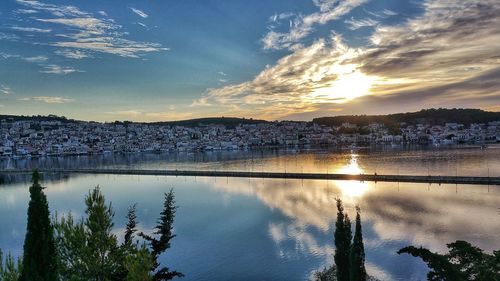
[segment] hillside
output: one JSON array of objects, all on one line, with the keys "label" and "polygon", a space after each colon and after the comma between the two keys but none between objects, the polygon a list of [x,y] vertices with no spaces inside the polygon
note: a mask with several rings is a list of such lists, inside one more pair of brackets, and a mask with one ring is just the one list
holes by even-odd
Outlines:
[{"label": "hillside", "polygon": [[[264,120],[252,119],[229,117],[210,117],[208,118],[201,118],[184,120],[174,121],[150,122],[142,122],[120,121],[115,121],[114,124],[138,124],[159,125],[180,126],[191,127],[213,125],[223,125],[230,128],[233,128],[240,124],[256,124],[269,122]],[[31,116],[3,115],[0,115],[0,120],[19,121],[28,121],[32,120],[39,121],[59,121],[63,123],[86,122],[77,120],[69,119],[63,116],[50,115],[46,116],[37,115]]]},{"label": "hillside", "polygon": [[269,121],[255,119],[251,119],[231,117],[210,117],[208,118],[201,118],[185,120],[174,121],[160,122],[146,123],[144,124],[161,125],[180,126],[191,127],[213,125],[223,125],[227,127],[235,127],[241,124],[253,124],[266,123]]},{"label": "hillside", "polygon": [[373,123],[382,123],[390,127],[397,126],[402,122],[409,124],[427,123],[435,125],[442,125],[445,123],[461,123],[467,126],[473,123],[485,123],[493,121],[500,121],[500,112],[490,112],[477,109],[441,109],[428,109],[415,112],[401,113],[385,115],[351,115],[328,117],[315,118],[312,122],[317,124],[329,126],[340,126],[341,124],[346,122],[363,126]]}]

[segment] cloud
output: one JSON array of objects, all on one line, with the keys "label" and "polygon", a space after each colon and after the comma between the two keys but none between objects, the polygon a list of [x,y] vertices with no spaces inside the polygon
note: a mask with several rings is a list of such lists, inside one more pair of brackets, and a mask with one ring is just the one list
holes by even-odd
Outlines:
[{"label": "cloud", "polygon": [[[123,30],[122,26],[118,24],[112,19],[108,18],[106,12],[100,11],[97,13],[105,18],[98,18],[87,12],[81,10],[75,6],[66,6],[62,5],[48,4],[37,1],[17,0],[17,3],[25,6],[35,11],[41,11],[50,13],[53,17],[32,17],[32,19],[40,23],[58,25],[65,27],[64,32],[52,36],[49,44],[56,47],[61,47],[67,49],[73,49],[81,51],[107,53],[124,57],[132,57],[136,58],[145,53],[165,51],[169,48],[163,48],[161,44],[155,43],[134,41],[124,38],[129,34]],[[26,31],[46,31],[50,33],[51,29],[43,29],[36,27],[21,28]],[[40,42],[32,42],[36,45]]]},{"label": "cloud", "polygon": [[67,58],[74,59],[81,59],[89,57],[91,57],[90,55],[85,52],[77,50],[65,49],[61,49],[63,50],[56,50],[54,53],[58,55],[63,56]]},{"label": "cloud", "polygon": [[346,0],[342,1],[336,0],[313,0],[314,4],[320,9],[320,11],[304,16],[298,16],[290,23],[291,27],[289,32],[277,32],[273,30],[267,33],[262,40],[264,50],[265,49],[291,49],[295,48],[295,45],[314,31],[314,26],[318,24],[325,24],[331,21],[336,20],[347,14],[352,10],[368,1],[369,0]]},{"label": "cloud", "polygon": [[121,111],[112,111],[106,112],[106,114],[113,115],[123,116],[130,117],[137,117],[143,114],[143,112],[139,110],[123,110]]},{"label": "cloud", "polygon": [[12,59],[10,58],[23,60],[31,63],[42,63],[47,61],[48,59],[48,57],[42,55],[30,57],[24,57],[20,55],[0,52],[0,58],[5,59]]},{"label": "cloud", "polygon": [[295,14],[291,12],[287,12],[283,13],[277,13],[272,16],[269,18],[269,22],[276,23],[280,21],[281,20],[287,19],[293,17]]},{"label": "cloud", "polygon": [[175,106],[171,105],[168,109],[168,111],[160,112],[146,112],[142,110],[137,109],[121,110],[104,112],[106,113],[104,114],[117,116],[117,118],[126,118],[130,120],[141,121],[147,121],[170,120],[183,120],[194,117],[194,114],[190,112],[175,112]]},{"label": "cloud", "polygon": [[145,29],[149,29],[149,28],[146,24],[139,22],[137,22],[137,24],[145,28]]},{"label": "cloud", "polygon": [[[378,26],[370,39],[374,46],[356,60],[364,72],[388,77],[394,81],[412,78],[408,83],[399,83],[407,87],[418,88],[436,86],[466,80],[498,67],[500,57],[497,50],[500,49],[500,27],[497,23],[500,18],[500,4],[497,0],[456,2],[449,0],[436,0],[424,2],[425,13],[398,26]],[[384,89],[390,92],[401,91],[401,88],[390,91],[394,84],[380,85],[379,92],[385,92]]]},{"label": "cloud", "polygon": [[6,85],[2,84],[0,84],[0,93],[4,95],[8,95],[12,94],[11,88]]},{"label": "cloud", "polygon": [[397,13],[391,10],[385,9],[381,10],[383,11],[373,12],[366,10],[364,11],[367,12],[369,14],[378,18],[384,19],[389,17],[397,15]]},{"label": "cloud", "polygon": [[344,43],[340,35],[334,35],[328,40],[321,39],[309,46],[298,49],[291,54],[282,58],[273,66],[268,66],[251,81],[208,90],[203,97],[193,102],[192,106],[210,106],[215,105],[219,107],[230,106],[240,106],[237,109],[256,117],[271,118],[279,118],[298,111],[303,112],[315,111],[319,104],[326,102],[340,104],[352,99],[356,93],[352,90],[346,89],[348,82],[361,77],[355,65],[344,63],[347,61],[358,56],[358,50],[350,48]]},{"label": "cloud", "polygon": [[20,38],[20,37],[14,34],[12,34],[0,32],[0,40],[14,41],[18,41]]},{"label": "cloud", "polygon": [[28,62],[35,63],[40,63],[44,62],[48,60],[48,57],[44,56],[36,56],[32,57],[23,57],[22,59]]},{"label": "cloud", "polygon": [[62,104],[72,102],[75,100],[73,99],[63,97],[55,96],[36,96],[34,97],[27,97],[18,99],[18,100],[23,101],[31,101],[42,102],[50,104]]},{"label": "cloud", "polygon": [[220,71],[217,73],[221,76],[226,76],[228,75],[224,72]]},{"label": "cloud", "polygon": [[83,71],[76,69],[72,67],[65,67],[57,65],[51,64],[49,65],[44,65],[43,67],[44,69],[39,72],[44,73],[61,75],[65,75],[76,72],[83,72]]},{"label": "cloud", "polygon": [[29,32],[46,33],[48,33],[52,31],[51,29],[45,29],[30,27],[26,27],[14,26],[10,28],[10,29],[18,31]]},{"label": "cloud", "polygon": [[377,25],[378,23],[378,21],[372,19],[366,18],[368,19],[363,19],[357,20],[353,18],[352,18],[348,20],[345,20],[345,23],[349,25],[349,27],[351,30],[355,30],[364,27],[372,27]]},{"label": "cloud", "polygon": [[[400,111],[404,108],[411,110],[432,106],[443,107],[478,107],[485,108],[500,101],[500,72],[497,68],[500,64],[500,27],[497,23],[500,18],[500,4],[498,0],[456,2],[451,0],[428,0],[423,3],[424,12],[399,24],[390,26],[378,24],[369,38],[371,46],[354,48],[346,44],[338,34],[334,34],[329,38],[316,40],[308,46],[296,45],[290,54],[280,59],[273,65],[269,65],[249,81],[207,90],[201,97],[193,102],[191,106],[198,106],[223,108],[230,113],[268,119],[282,119],[291,116],[305,116],[309,118],[330,114],[338,110],[360,114],[369,111]],[[330,2],[316,1],[321,11],[330,11]],[[352,20],[345,23],[352,27],[369,24]],[[380,13],[386,16],[393,14],[388,10]]]},{"label": "cloud", "polygon": [[15,10],[16,13],[27,14],[34,14],[39,12],[37,10],[29,9],[19,9]]},{"label": "cloud", "polygon": [[144,11],[134,8],[130,7],[130,10],[139,16],[143,18],[148,18],[149,15],[144,12]]},{"label": "cloud", "polygon": [[43,11],[48,12],[55,16],[61,17],[66,16],[88,16],[89,14],[78,9],[77,7],[68,5],[63,5],[59,6],[54,4],[49,4],[43,3],[39,1],[29,0],[16,0],[17,3],[28,7],[33,11]]}]

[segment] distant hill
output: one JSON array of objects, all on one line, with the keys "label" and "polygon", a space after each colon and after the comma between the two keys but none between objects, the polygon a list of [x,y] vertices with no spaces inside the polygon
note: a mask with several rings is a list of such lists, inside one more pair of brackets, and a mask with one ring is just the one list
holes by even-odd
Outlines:
[{"label": "distant hill", "polygon": [[63,123],[67,123],[82,122],[77,120],[71,119],[67,119],[67,118],[63,116],[49,115],[45,116],[39,115],[26,116],[22,115],[0,115],[0,121],[2,120],[15,121],[28,121],[32,120],[41,121],[59,121]]},{"label": "distant hill", "polygon": [[266,123],[269,121],[255,119],[251,119],[231,117],[211,117],[207,118],[202,118],[185,120],[175,121],[160,122],[146,123],[144,124],[159,125],[180,126],[191,127],[213,125],[222,125],[233,128],[241,124],[253,124]]},{"label": "distant hill", "polygon": [[[213,125],[223,125],[227,127],[233,128],[241,124],[253,124],[266,123],[269,121],[255,119],[251,119],[230,117],[210,117],[208,118],[202,118],[185,120],[173,121],[149,122],[116,121],[115,120],[114,124],[140,124],[157,125],[180,126],[191,127]],[[49,115],[45,116],[37,115],[29,116],[7,115],[0,115],[0,120],[19,121],[28,121],[32,120],[41,121],[59,121],[63,123],[67,123],[86,122],[81,120],[68,119],[63,116]]]},{"label": "distant hill", "polygon": [[426,123],[434,125],[442,125],[445,123],[460,123],[467,126],[473,123],[485,123],[493,121],[500,121],[500,112],[490,112],[477,109],[446,109],[440,108],[438,109],[428,109],[415,112],[401,113],[385,115],[351,115],[315,118],[312,122],[320,125],[333,126],[340,126],[341,124],[346,122],[363,126],[373,123],[382,123],[390,127],[399,126],[400,122],[405,122],[408,124]]},{"label": "distant hill", "polygon": [[[453,122],[460,123],[467,125],[471,123],[485,123],[493,121],[500,121],[500,112],[490,112],[477,109],[441,109],[428,109],[415,112],[401,113],[385,115],[351,115],[328,117],[314,118],[312,122],[320,125],[333,126],[339,126],[346,122],[363,126],[376,122],[385,124],[386,126],[396,128],[402,121],[410,124],[427,123],[440,125]],[[223,125],[230,128],[233,128],[240,124],[253,124],[268,123],[269,121],[262,120],[231,117],[211,117],[207,118],[203,118],[175,121],[149,122],[114,121],[114,124],[141,124],[158,125],[181,126],[190,127],[214,125]],[[39,115],[29,116],[5,115],[0,115],[0,120],[23,121],[33,120],[42,121],[58,121],[65,123],[86,122],[67,118],[63,116],[50,115],[44,116]]]}]

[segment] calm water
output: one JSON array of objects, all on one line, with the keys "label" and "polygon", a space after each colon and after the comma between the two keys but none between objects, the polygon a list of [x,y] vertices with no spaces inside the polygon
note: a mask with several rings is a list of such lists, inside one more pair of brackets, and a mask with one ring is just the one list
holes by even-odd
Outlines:
[{"label": "calm water", "polygon": [[[172,248],[163,259],[169,266],[186,274],[185,280],[305,280],[315,271],[333,263],[333,235],[336,212],[335,197],[342,197],[350,215],[354,218],[354,205],[359,204],[362,209],[362,215],[368,272],[383,280],[425,280],[426,266],[417,259],[395,254],[398,249],[410,244],[421,245],[439,251],[445,251],[445,244],[460,239],[467,240],[488,251],[500,248],[500,188],[483,186],[410,184],[333,181],[279,180],[176,177],[90,175],[50,179],[44,183],[52,212],[64,213],[71,212],[78,218],[84,213],[83,197],[91,187],[100,185],[108,200],[112,201],[115,209],[116,232],[121,238],[124,226],[126,210],[129,205],[137,203],[141,231],[150,231],[161,210],[163,193],[173,187],[176,193],[178,209],[175,225],[176,236]],[[1,167],[79,167],[110,166],[114,167],[216,169],[239,170],[343,172],[386,173],[417,174],[500,175],[500,149],[493,147],[485,150],[474,148],[460,148],[441,150],[428,149],[351,151],[307,151],[229,152],[197,154],[138,155],[37,159],[0,162]],[[23,177],[7,178],[11,183],[0,186],[0,248],[21,255],[25,229],[29,184]]]}]

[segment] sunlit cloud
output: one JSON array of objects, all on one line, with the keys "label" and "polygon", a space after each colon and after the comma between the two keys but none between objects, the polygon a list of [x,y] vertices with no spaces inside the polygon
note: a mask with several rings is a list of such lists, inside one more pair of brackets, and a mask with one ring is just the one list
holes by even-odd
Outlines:
[{"label": "sunlit cloud", "polygon": [[[452,106],[458,107],[465,106],[470,107],[473,100],[475,106],[486,108],[500,100],[500,82],[498,78],[500,61],[498,54],[500,47],[500,27],[497,23],[500,18],[500,4],[497,0],[457,2],[450,0],[430,0],[423,3],[424,13],[396,25],[382,25],[376,19],[346,20],[348,27],[355,29],[371,25],[375,30],[369,37],[371,45],[354,48],[345,43],[341,35],[334,33],[331,38],[320,39],[307,46],[295,44],[290,54],[278,60],[276,64],[267,66],[252,80],[207,90],[200,99],[193,101],[193,106],[213,106],[229,110],[236,105],[240,109],[239,114],[268,119],[280,119],[301,114],[310,118],[331,112],[341,104],[344,110],[357,113],[366,112],[369,103],[369,110],[400,111],[402,103],[420,108],[425,105],[441,107]],[[290,39],[293,33],[300,30],[310,32],[308,22],[316,24],[327,22],[330,17],[324,18],[318,15],[340,9],[341,5],[335,1],[315,1],[321,11],[309,20],[307,15],[294,26],[285,41],[278,39],[268,46],[289,47],[291,43],[300,41]],[[376,12],[367,12],[373,17],[383,19],[397,14],[388,9]],[[348,10],[361,5],[363,1],[355,1],[342,8]],[[265,36],[272,37],[274,30]],[[344,14],[338,10],[335,14]]]},{"label": "sunlit cloud", "polygon": [[51,104],[63,104],[67,103],[72,102],[75,100],[73,99],[63,97],[55,96],[36,96],[34,97],[27,97],[18,99],[18,100],[23,101],[33,101],[46,103]]},{"label": "sunlit cloud", "polygon": [[236,105],[253,112],[252,116],[267,118],[279,118],[298,111],[303,112],[315,111],[318,104],[325,103],[341,104],[358,97],[371,94],[369,89],[378,78],[374,76],[368,76],[361,72],[358,66],[348,62],[360,55],[360,50],[348,47],[343,41],[341,35],[334,35],[328,40],[321,39],[309,46],[295,50],[292,54],[282,58],[273,66],[268,66],[251,81],[226,86],[221,88],[211,89],[201,98],[194,102],[192,106],[213,106]]}]

